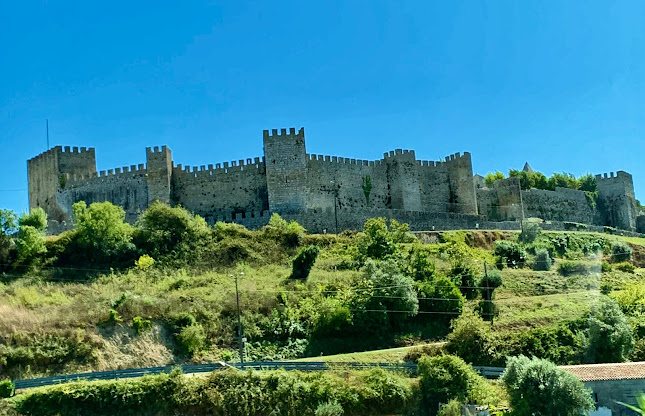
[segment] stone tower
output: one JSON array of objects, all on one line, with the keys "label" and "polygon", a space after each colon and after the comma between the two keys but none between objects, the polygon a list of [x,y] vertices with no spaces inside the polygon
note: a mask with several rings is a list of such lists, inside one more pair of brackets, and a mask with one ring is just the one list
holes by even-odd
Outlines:
[{"label": "stone tower", "polygon": [[28,174],[29,208],[42,207],[46,212],[51,220],[60,221],[66,221],[71,213],[66,211],[64,204],[59,204],[58,197],[61,191],[65,189],[68,177],[76,177],[96,175],[95,148],[82,148],[66,146],[56,146],[27,161]]},{"label": "stone tower", "polygon": [[148,204],[156,200],[166,203],[170,203],[171,187],[171,183],[173,164],[171,152],[167,146],[160,147],[146,148],[147,170]]},{"label": "stone tower", "polygon": [[395,209],[411,211],[421,211],[421,197],[417,169],[415,151],[396,149],[394,155],[384,154],[384,160],[386,164],[387,179],[390,189],[391,207]]},{"label": "stone tower", "polygon": [[596,175],[596,179],[598,192],[598,202],[603,223],[618,228],[626,230],[636,230],[636,218],[638,214],[635,197],[632,175],[623,171],[601,175]]},{"label": "stone tower", "polygon": [[477,202],[475,186],[472,177],[472,165],[471,154],[468,152],[464,152],[463,156],[458,153],[448,156],[445,162],[448,174],[448,180],[450,188],[450,202],[451,212],[465,214],[477,214]]},{"label": "stone tower", "polygon": [[286,129],[281,129],[280,133],[274,128],[270,135],[268,130],[264,130],[263,138],[269,206],[270,211],[281,213],[292,213],[302,211],[307,208],[307,200],[308,190],[306,185],[308,172],[307,167],[307,158],[305,146],[304,127],[296,133],[295,128],[290,128],[288,133]]}]

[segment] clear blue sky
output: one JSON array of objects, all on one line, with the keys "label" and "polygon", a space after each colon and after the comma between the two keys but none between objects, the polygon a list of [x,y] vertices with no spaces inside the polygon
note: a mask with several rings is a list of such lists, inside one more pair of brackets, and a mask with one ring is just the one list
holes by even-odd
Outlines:
[{"label": "clear blue sky", "polygon": [[199,165],[262,155],[262,129],[305,126],[308,152],[375,159],[391,148],[415,148],[418,158],[434,160],[457,151],[471,151],[476,173],[522,167],[525,161],[547,174],[561,170],[577,174],[625,170],[634,174],[637,197],[645,198],[645,8],[644,1],[391,1],[365,0],[312,2],[299,0],[290,2],[199,1],[111,2],[77,1],[4,1],[0,6],[0,206],[20,211],[27,207],[26,160],[45,150],[45,119],[49,119],[51,145],[96,146],[99,170],[145,162],[145,146],[170,145],[176,163]]}]

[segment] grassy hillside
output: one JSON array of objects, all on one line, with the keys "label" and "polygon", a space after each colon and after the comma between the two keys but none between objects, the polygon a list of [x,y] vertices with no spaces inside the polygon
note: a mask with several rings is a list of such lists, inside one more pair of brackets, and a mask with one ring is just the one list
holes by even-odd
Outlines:
[{"label": "grassy hillside", "polygon": [[[505,356],[520,353],[548,358],[562,364],[589,361],[585,343],[590,309],[607,294],[617,299],[630,320],[636,345],[631,358],[645,359],[644,331],[640,323],[645,296],[641,255],[645,247],[643,239],[600,234],[570,232],[537,234],[529,239],[514,232],[464,231],[425,233],[417,239],[401,224],[375,220],[367,223],[364,232],[335,235],[309,235],[296,224],[277,219],[260,231],[250,231],[236,225],[221,224],[211,227],[181,209],[158,205],[145,213],[135,228],[114,220],[77,229],[45,241],[46,249],[24,262],[16,253],[0,278],[0,374],[5,377],[20,378],[85,371],[238,359],[235,278],[239,279],[240,307],[248,359],[319,359],[336,354],[395,348],[389,353],[340,356],[343,361],[398,361],[416,357],[404,348],[448,339],[447,350],[459,354],[458,341],[450,338],[451,324],[465,311],[472,311],[486,334],[487,349],[471,363],[503,366]],[[319,252],[307,279],[292,279],[294,258],[306,248],[316,246]],[[533,270],[540,251],[546,251],[553,264],[548,270]],[[624,262],[614,251],[619,242],[628,243],[632,252]],[[500,287],[485,282],[500,277]]]}]

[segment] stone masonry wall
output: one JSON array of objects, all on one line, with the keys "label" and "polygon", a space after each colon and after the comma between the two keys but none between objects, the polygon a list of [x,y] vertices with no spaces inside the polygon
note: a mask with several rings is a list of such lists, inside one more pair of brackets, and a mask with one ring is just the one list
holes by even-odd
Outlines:
[{"label": "stone masonry wall", "polygon": [[147,170],[143,164],[139,164],[93,173],[87,176],[66,174],[66,186],[57,192],[56,198],[57,204],[65,213],[64,221],[69,222],[72,212],[72,204],[78,201],[85,201],[88,205],[95,202],[109,201],[124,208],[127,221],[134,222],[140,213],[147,208],[149,200],[148,195]]},{"label": "stone masonry wall", "polygon": [[65,186],[70,174],[77,175],[88,175],[96,173],[95,154],[94,149],[57,146],[29,160],[27,164],[28,172],[29,208],[41,207],[45,210],[50,218],[57,221],[63,221],[67,218],[65,212],[57,202],[57,192]]},{"label": "stone masonry wall", "polygon": [[520,188],[520,184],[518,178],[509,178],[502,180],[495,181],[493,189],[477,189],[476,191],[479,214],[487,216],[490,220],[497,221],[515,221],[522,218],[522,194]]},{"label": "stone masonry wall", "polygon": [[[308,175],[307,186],[308,200],[307,207],[311,209],[318,208],[333,207],[337,196],[337,208],[386,209],[396,209],[409,211],[469,213],[474,215],[477,211],[473,181],[460,180],[471,176],[470,157],[468,153],[461,156],[457,154],[448,157],[446,162],[421,161],[416,159],[413,151],[398,149],[384,154],[384,158],[376,161],[358,160],[334,156],[308,155]],[[363,186],[365,177],[370,179],[371,187],[367,196]],[[451,201],[452,188],[454,195]]]},{"label": "stone masonry wall", "polygon": [[522,196],[524,208],[524,213],[526,218],[534,217],[541,218],[545,220],[564,221],[593,224],[595,212],[589,204],[583,191],[557,187],[555,191],[533,189],[526,191],[522,191]]},{"label": "stone masonry wall", "polygon": [[[308,155],[307,179],[308,197],[307,205],[309,209],[326,208],[333,208],[336,202],[340,210],[347,207],[366,208],[370,206],[380,206],[385,207],[388,203],[388,193],[385,167],[381,161],[358,160],[334,156],[313,155]],[[369,195],[369,201],[366,197],[363,188],[363,182],[365,177],[369,177],[372,185]]]},{"label": "stone masonry wall", "polygon": [[189,168],[183,168],[181,164],[174,168],[172,178],[172,204],[180,204],[187,209],[202,216],[209,222],[213,222],[217,219],[236,213],[243,213],[255,211],[261,212],[269,209],[269,204],[267,191],[266,172],[264,159],[257,158],[236,161],[213,165]]}]

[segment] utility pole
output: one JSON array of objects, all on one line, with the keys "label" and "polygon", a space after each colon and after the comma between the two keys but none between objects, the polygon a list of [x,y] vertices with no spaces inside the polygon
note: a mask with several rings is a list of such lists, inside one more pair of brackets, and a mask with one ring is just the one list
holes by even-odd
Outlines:
[{"label": "utility pole", "polygon": [[46,119],[46,135],[47,145],[47,149],[48,151],[50,147],[49,140],[49,136],[48,123],[48,119]]},{"label": "utility pole", "polygon": [[494,314],[492,308],[492,296],[490,288],[490,283],[488,280],[487,267],[487,263],[488,262],[484,261],[484,267],[486,284],[487,294],[488,300],[487,309],[491,317],[491,327],[493,326],[494,320]]},{"label": "utility pole", "polygon": [[[239,298],[239,294],[238,275],[235,276],[236,298],[237,307],[238,323],[238,337],[239,347],[240,361],[243,365],[244,361],[244,347],[243,332],[241,318],[241,314]],[[244,275],[241,271],[239,275]]]},{"label": "utility pole", "polygon": [[339,231],[338,222],[338,214],[337,216],[338,202],[340,185],[335,185],[335,183],[333,180],[329,182],[333,185],[329,188],[324,188],[326,187],[321,188],[322,191],[332,193],[334,196],[334,210],[335,228],[335,232],[337,235]]},{"label": "utility pole", "polygon": [[522,234],[524,230],[523,228],[523,225],[525,218],[523,201],[521,183],[521,178],[519,181],[519,194],[521,210],[521,230]]}]

